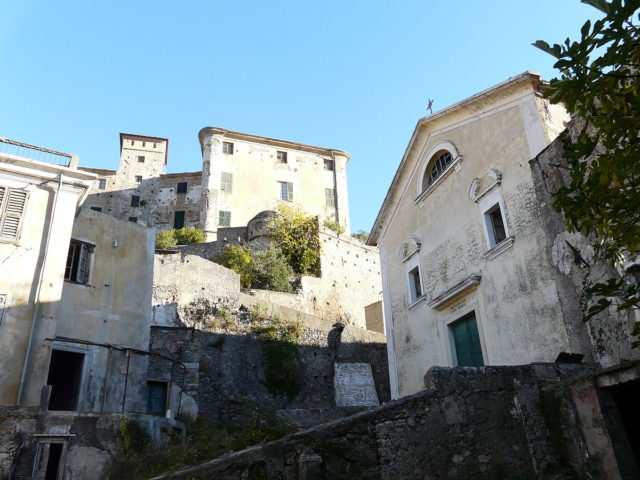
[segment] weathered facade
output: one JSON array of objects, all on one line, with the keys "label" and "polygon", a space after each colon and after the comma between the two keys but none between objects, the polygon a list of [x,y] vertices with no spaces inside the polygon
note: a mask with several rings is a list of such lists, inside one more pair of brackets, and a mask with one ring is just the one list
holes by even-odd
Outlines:
[{"label": "weathered facade", "polygon": [[[319,277],[301,276],[299,288],[296,293],[287,293],[262,290],[252,290],[251,294],[262,299],[330,320],[367,328],[365,317],[365,306],[380,300],[382,288],[381,283],[379,254],[377,249],[366,245],[349,235],[340,234],[321,226],[319,230],[320,254],[320,273]],[[247,226],[219,229],[218,234],[220,239],[216,241],[177,247],[184,254],[193,254],[209,260],[222,254],[228,245],[238,245],[255,250],[263,250],[269,246],[267,222],[269,217],[275,212],[266,211],[260,213],[250,220]],[[379,328],[380,334],[385,332]]]},{"label": "weathered facade", "polygon": [[[226,268],[197,256],[174,253],[156,253],[153,301],[154,319],[150,347],[152,351],[177,360],[186,367],[185,371],[176,370],[166,362],[152,360],[148,378],[149,382],[164,383],[174,405],[180,398],[181,411],[191,415],[203,415],[218,422],[243,423],[249,412],[264,409],[276,412],[284,422],[302,425],[309,425],[342,415],[340,408],[347,406],[364,406],[363,400],[351,405],[340,400],[337,394],[335,367],[367,364],[370,374],[357,374],[371,390],[375,405],[389,399],[385,335],[304,313],[301,309],[284,305],[280,298],[247,294],[240,291],[239,276]],[[300,359],[299,393],[292,399],[270,393],[265,385],[265,364],[263,356],[263,344],[256,332],[256,315],[265,318],[276,317],[290,323],[300,323],[301,333],[295,346]]]},{"label": "weathered facade", "polygon": [[[0,296],[3,300],[0,313],[0,476],[8,475],[12,478],[83,479],[91,475],[99,476],[116,450],[116,438],[121,419],[131,412],[147,412],[147,377],[154,233],[142,226],[79,207],[96,176],[77,169],[77,159],[73,158],[63,165],[39,162],[26,158],[3,154],[0,160],[0,222],[2,226]],[[146,417],[141,420],[160,436],[160,427],[167,428],[173,423],[162,418]],[[22,149],[49,152],[41,147],[27,146]]]},{"label": "weathered facade", "polygon": [[338,222],[349,232],[349,216],[346,165],[350,156],[345,152],[226,130],[208,126],[200,131],[203,167],[201,172],[163,174],[168,156],[168,139],[120,133],[120,163],[117,171],[85,168],[98,176],[87,202],[88,207],[119,218],[155,227],[161,230],[186,227],[197,227],[204,230],[209,240],[216,240],[218,229],[246,225],[258,212],[275,208],[279,202],[296,203],[310,214]]},{"label": "weathered facade", "polygon": [[419,121],[375,223],[368,243],[380,246],[381,256],[385,321],[388,339],[391,383],[394,397],[409,394],[421,389],[424,372],[432,366],[481,365],[504,365],[555,360],[562,352],[583,354],[590,360],[589,352],[567,330],[554,279],[541,216],[528,161],[548,145],[563,128],[568,116],[562,107],[551,105],[540,96],[545,87],[538,74],[526,72]]}]

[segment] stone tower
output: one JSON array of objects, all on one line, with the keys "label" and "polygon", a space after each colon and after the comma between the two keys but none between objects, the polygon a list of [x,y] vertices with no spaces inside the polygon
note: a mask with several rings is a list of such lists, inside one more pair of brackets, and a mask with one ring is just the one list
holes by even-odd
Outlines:
[{"label": "stone tower", "polygon": [[118,175],[114,177],[115,182],[112,189],[117,190],[121,190],[137,188],[142,180],[158,177],[163,173],[167,162],[168,148],[169,139],[163,138],[120,133],[120,162],[118,170]]}]

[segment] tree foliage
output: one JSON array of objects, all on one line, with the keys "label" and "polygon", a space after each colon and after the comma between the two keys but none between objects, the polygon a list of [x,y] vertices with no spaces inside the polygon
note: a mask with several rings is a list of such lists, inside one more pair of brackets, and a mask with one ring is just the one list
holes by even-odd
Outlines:
[{"label": "tree foliage", "polygon": [[281,251],[294,272],[299,275],[307,275],[320,276],[320,247],[318,218],[309,215],[297,205],[293,206],[283,203],[277,207],[277,215],[270,218],[269,227],[272,239]]},{"label": "tree foliage", "polygon": [[156,235],[156,248],[161,249],[170,248],[177,245],[187,245],[205,242],[206,239],[203,230],[193,227],[185,227],[179,230],[174,229],[158,231]]},{"label": "tree foliage", "polygon": [[293,291],[290,281],[294,273],[281,251],[273,245],[265,251],[255,252],[240,246],[229,245],[215,261],[239,274],[242,288],[255,288],[289,293]]},{"label": "tree foliage", "polygon": [[357,239],[364,243],[366,243],[367,240],[369,236],[369,232],[367,232],[363,230],[359,230],[356,232],[351,234],[352,237]]},{"label": "tree foliage", "polygon": [[[540,40],[533,45],[557,58],[554,67],[560,70],[560,77],[551,80],[549,90],[544,94],[554,103],[564,103],[568,110],[584,119],[585,124],[574,143],[566,146],[565,157],[571,167],[569,183],[554,193],[553,206],[563,214],[569,231],[577,231],[594,240],[597,261],[607,262],[620,272],[628,262],[637,259],[640,247],[640,145],[638,138],[640,127],[640,90],[637,83],[640,73],[640,36],[638,12],[640,0],[581,0],[605,14],[603,18],[592,23],[588,21],[582,26],[580,39],[552,45]],[[587,293],[602,297],[587,313],[587,319],[614,304],[620,310],[638,306],[640,299],[640,287],[637,282],[617,277],[604,283],[589,286]]]},{"label": "tree foliage", "polygon": [[157,232],[156,236],[156,240],[155,249],[167,249],[173,247],[177,245],[177,240],[175,236],[175,230],[162,230]]},{"label": "tree foliage", "polygon": [[345,232],[345,228],[338,222],[334,220],[326,219],[323,222],[323,226],[337,233],[337,234],[341,234]]}]

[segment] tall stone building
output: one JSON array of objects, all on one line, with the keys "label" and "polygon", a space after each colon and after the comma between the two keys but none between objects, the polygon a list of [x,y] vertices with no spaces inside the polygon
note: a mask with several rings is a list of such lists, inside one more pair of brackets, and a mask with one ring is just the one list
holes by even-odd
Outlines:
[{"label": "tall stone building", "polygon": [[350,228],[349,216],[346,165],[350,156],[342,151],[242,133],[215,127],[205,127],[199,133],[203,165],[202,172],[163,174],[168,154],[168,139],[120,133],[120,162],[118,170],[84,169],[100,176],[91,190],[87,204],[93,209],[120,218],[162,229],[179,228],[192,226],[204,229],[209,240],[216,240],[218,228],[244,226],[259,212],[273,209],[281,202],[299,204],[307,213],[340,223],[348,233]]}]

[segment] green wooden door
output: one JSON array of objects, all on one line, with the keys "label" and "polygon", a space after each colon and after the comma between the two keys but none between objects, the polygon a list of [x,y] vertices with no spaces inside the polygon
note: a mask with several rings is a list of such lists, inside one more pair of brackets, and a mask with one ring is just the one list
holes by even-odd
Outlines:
[{"label": "green wooden door", "polygon": [[477,324],[474,311],[470,313],[450,326],[454,341],[456,362],[457,366],[484,366]]}]

